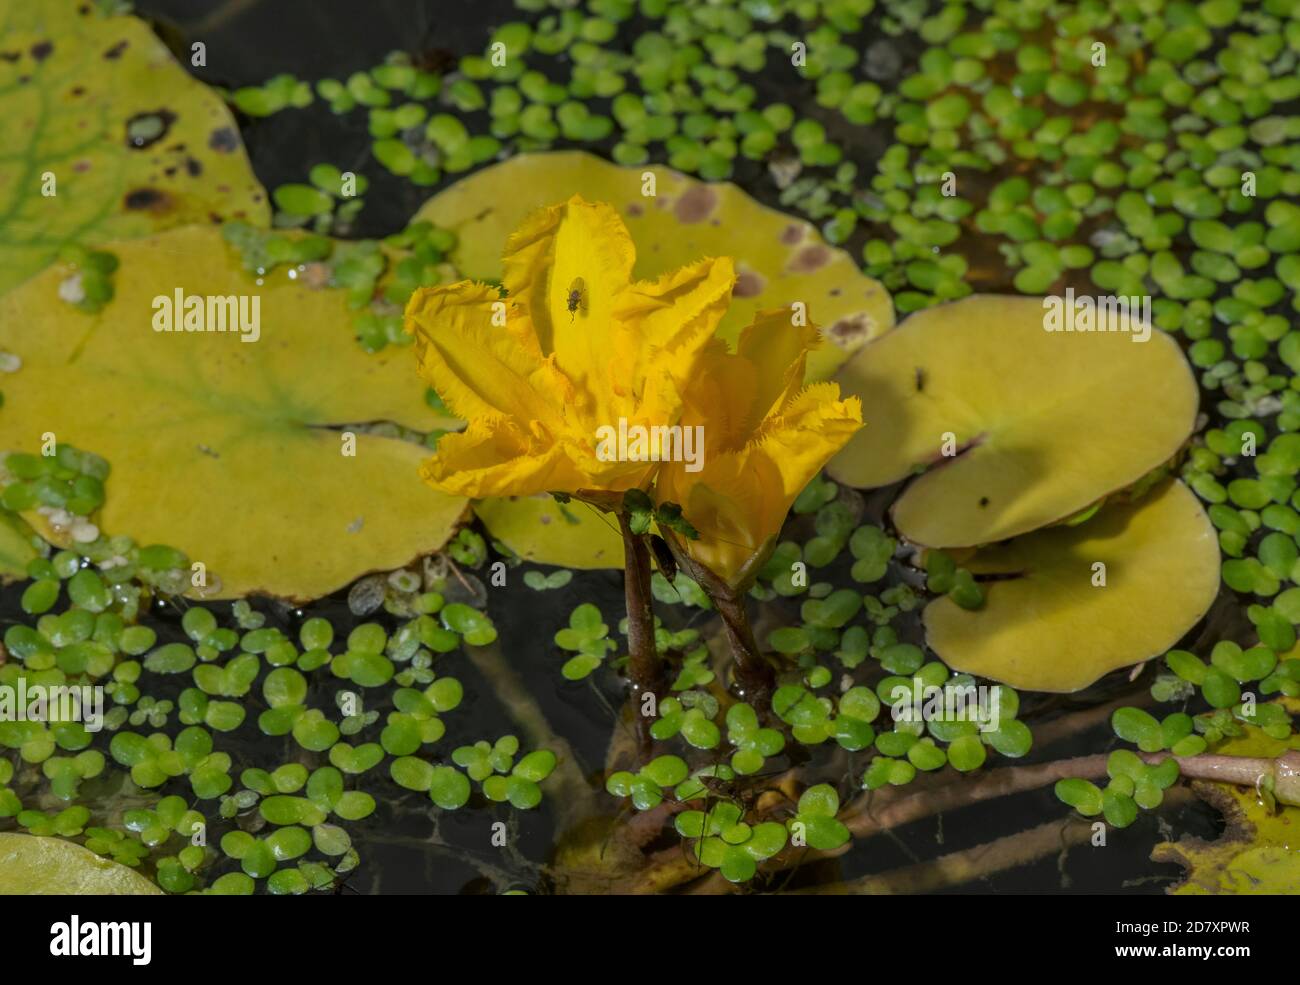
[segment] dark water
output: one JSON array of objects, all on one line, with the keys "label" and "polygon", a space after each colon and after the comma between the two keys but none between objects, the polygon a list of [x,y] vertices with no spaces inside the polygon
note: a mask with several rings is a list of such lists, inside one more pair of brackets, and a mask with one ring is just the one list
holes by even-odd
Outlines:
[{"label": "dark water", "polygon": [[[206,3],[189,0],[141,0],[135,10],[153,21],[187,66],[191,41],[207,43],[207,66],[191,70],[205,82],[230,87],[259,84],[283,71],[311,81],[373,67],[394,49],[422,58],[453,57],[482,50],[492,26],[520,17],[508,0],[477,0],[473,3],[399,0],[264,0]],[[556,837],[550,800],[537,811],[520,812],[475,799],[461,812],[438,811],[424,795],[400,789],[387,778],[387,763],[367,773],[363,787],[381,804],[371,818],[347,825],[363,861],[347,881],[347,890],[359,892],[498,892],[514,886],[545,892],[550,884],[544,869]],[[614,627],[622,610],[621,573],[580,573],[562,590],[539,593],[527,588],[516,570],[505,587],[490,589],[489,610],[501,635],[494,648],[517,673],[554,730],[570,742],[582,771],[597,787],[621,694],[619,678],[603,668],[583,683],[564,682],[558,671],[566,656],[550,640],[579,602],[594,601]],[[323,160],[368,176],[371,185],[356,232],[373,237],[397,231],[438,188],[415,188],[371,160],[364,107],[336,118],[319,99],[308,108],[241,123],[254,168],[265,187],[303,180],[310,166]],[[1183,808],[1145,813],[1127,830],[1108,830],[1108,847],[1100,852],[1084,846],[966,886],[960,892],[1097,891],[1159,892],[1180,877],[1180,867],[1149,862],[1154,843],[1186,834],[1212,838],[1221,823],[1214,812],[1197,802]],[[798,870],[778,884],[792,888],[887,871],[1012,834],[1067,815],[1049,787],[911,824],[859,842],[841,859]],[[437,751],[519,730],[470,655],[457,652],[437,657],[434,670],[464,683],[465,702],[443,718],[448,730]],[[803,106],[824,120],[865,172],[885,144],[885,130],[862,126],[844,134],[843,120],[814,106],[809,84],[801,91],[771,91],[767,96]],[[1036,726],[1066,712],[1149,687],[1149,673],[1129,686],[1121,674],[1069,699],[1026,698],[1022,718]],[[248,765],[272,767],[304,754],[291,739],[264,739],[248,724],[218,743],[236,758],[235,774]],[[1110,730],[1104,725],[1027,757],[1034,762],[1105,751]],[[339,640],[354,624],[341,594],[304,610],[332,618]],[[753,162],[742,162],[736,181],[773,205],[776,190]],[[313,676],[312,706],[330,709],[343,683],[320,671]],[[292,637],[302,616],[268,602],[256,606]],[[162,638],[181,638],[177,611],[161,605],[155,613]],[[381,720],[347,742],[375,741],[391,706],[370,700],[366,709],[379,711]],[[6,624],[20,617],[15,589],[0,598],[0,617]],[[507,850],[491,846],[492,824],[504,821],[513,833]],[[912,66],[919,49],[897,41],[900,76]],[[680,626],[693,610],[659,606],[665,624]],[[257,687],[246,701],[250,725],[263,708]],[[851,585],[843,562],[820,576]],[[859,778],[869,756],[851,756],[852,775]],[[231,624],[228,604],[214,607],[223,626]],[[791,604],[783,616],[793,623],[798,610]],[[234,867],[226,860],[212,876]],[[853,794],[846,777],[840,793]],[[381,617],[391,631],[397,620]],[[613,797],[602,800],[613,814]]]}]

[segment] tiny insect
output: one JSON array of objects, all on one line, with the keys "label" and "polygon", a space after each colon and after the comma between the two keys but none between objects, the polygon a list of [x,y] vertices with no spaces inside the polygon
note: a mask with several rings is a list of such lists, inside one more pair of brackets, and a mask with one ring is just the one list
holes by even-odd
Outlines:
[{"label": "tiny insect", "polygon": [[566,301],[567,309],[570,313],[572,322],[576,313],[580,311],[585,314],[586,310],[585,285],[584,280],[580,277],[574,279],[569,288]]}]

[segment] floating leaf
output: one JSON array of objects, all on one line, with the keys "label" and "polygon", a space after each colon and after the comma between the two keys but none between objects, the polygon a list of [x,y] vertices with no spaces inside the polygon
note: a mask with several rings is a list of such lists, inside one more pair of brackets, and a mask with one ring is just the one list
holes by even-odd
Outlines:
[{"label": "floating leaf", "polygon": [[[803,302],[810,321],[822,326],[826,341],[808,359],[807,379],[825,379],[855,349],[893,327],[893,303],[882,285],[863,274],[851,256],[826,244],[811,224],[761,205],[732,183],[701,183],[664,167],[623,168],[581,151],[521,154],[464,179],[427,202],[416,217],[456,231],[460,243],[451,257],[465,277],[496,280],[501,276],[501,251],[507,237],[531,211],[582,194],[587,200],[610,202],[623,218],[637,247],[636,278],[648,279],[708,256],[729,256],[735,258],[738,280],[732,303],[717,332],[732,343],[760,310]],[[654,197],[643,194],[646,173],[654,174]]]},{"label": "floating leaf", "polygon": [[[928,642],[950,667],[1030,690],[1070,692],[1087,686],[1108,672],[1152,658],[1168,650],[1207,610],[1218,591],[1218,546],[1214,530],[1195,496],[1179,481],[1168,481],[1139,501],[1110,504],[1084,525],[1049,528],[1006,543],[981,549],[964,565],[978,576],[997,575],[983,585],[988,597],[982,610],[967,611],[945,596],[931,603],[923,613]],[[1104,585],[1097,583],[1102,573],[1096,564],[1104,564]]]},{"label": "floating leaf", "polygon": [[622,568],[624,563],[622,543],[615,520],[600,514],[587,504],[574,500],[561,504],[549,495],[484,500],[475,504],[475,511],[494,538],[525,560],[577,569]]},{"label": "floating leaf", "polygon": [[1072,515],[1137,480],[1172,457],[1191,432],[1197,409],[1197,386],[1177,343],[1156,329],[1144,343],[1127,332],[1051,332],[1044,330],[1044,309],[1040,299],[978,296],[924,310],[856,355],[838,376],[844,394],[861,397],[865,424],[828,467],[834,479],[858,487],[885,486],[925,469],[905,490],[892,508],[895,525],[908,540],[933,547],[979,546],[1034,530]]},{"label": "floating leaf", "polygon": [[[0,293],[47,267],[66,242],[93,243],[132,238],[175,226],[236,218],[265,226],[270,219],[266,195],[251,171],[236,125],[218,95],[184,71],[146,23],[133,17],[102,17],[93,4],[67,0],[0,0],[6,58],[0,59],[0,117],[6,121],[4,180],[0,182]],[[46,175],[55,181],[51,196]]]},{"label": "floating leaf", "polygon": [[[192,227],[121,244],[117,295],[93,324],[69,320],[57,298],[56,271],[48,271],[0,299],[7,346],[23,358],[23,368],[6,380],[6,404],[0,416],[0,447],[37,452],[43,432],[104,456],[112,465],[100,525],[110,533],[177,547],[221,580],[212,597],[232,597],[256,591],[299,599],[320,597],[369,571],[395,569],[441,546],[464,511],[464,501],[436,493],[419,480],[417,468],[428,452],[415,443],[357,432],[354,456],[345,455],[338,425],[387,419],[417,429],[436,421],[405,348],[367,356],[353,341],[343,292],[313,289],[278,272],[259,287],[243,272],[215,229]],[[260,300],[260,339],[250,344],[234,333],[202,332],[158,333],[151,326],[154,296],[250,296]]]},{"label": "floating leaf", "polygon": [[41,837],[12,833],[0,833],[0,895],[161,895],[162,891],[147,879],[126,866],[99,856],[74,843],[53,837]]}]

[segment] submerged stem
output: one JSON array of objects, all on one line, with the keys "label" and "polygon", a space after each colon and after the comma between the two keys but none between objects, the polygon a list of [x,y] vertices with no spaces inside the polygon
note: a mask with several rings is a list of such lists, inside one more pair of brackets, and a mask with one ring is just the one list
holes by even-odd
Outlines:
[{"label": "submerged stem", "polygon": [[743,696],[753,704],[766,705],[775,686],[775,675],[772,667],[761,655],[748,620],[744,598],[737,598],[727,586],[710,596],[722,620],[735,662],[735,676]]},{"label": "submerged stem", "polygon": [[1275,759],[1215,754],[1201,754],[1189,757],[1174,757],[1167,753],[1147,754],[1142,757],[1150,763],[1158,763],[1167,758],[1173,758],[1178,762],[1180,775],[1183,779],[1201,779],[1257,788],[1266,781],[1272,784],[1274,796],[1284,804],[1300,805],[1300,752],[1288,751]]},{"label": "submerged stem", "polygon": [[766,705],[775,686],[775,675],[772,667],[760,653],[749,622],[744,593],[739,592],[707,567],[695,561],[670,531],[664,531],[664,538],[679,566],[710,598],[722,621],[734,663],[736,680],[745,699],[756,705]]}]

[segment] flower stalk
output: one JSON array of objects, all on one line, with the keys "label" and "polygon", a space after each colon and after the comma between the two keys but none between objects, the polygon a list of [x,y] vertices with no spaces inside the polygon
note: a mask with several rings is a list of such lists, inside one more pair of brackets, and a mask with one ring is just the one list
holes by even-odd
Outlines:
[{"label": "flower stalk", "polygon": [[[651,561],[646,535],[633,532],[629,516],[621,510],[617,515],[622,536],[625,556],[625,601],[628,621],[629,673],[635,696],[649,691],[657,694],[664,682],[663,662],[657,650],[655,639],[651,586]],[[638,721],[644,720],[645,716],[638,715]]]},{"label": "flower stalk", "polygon": [[761,654],[749,623],[744,592],[735,588],[704,565],[695,560],[671,531],[663,531],[663,536],[679,566],[708,595],[721,619],[733,659],[736,683],[744,698],[757,705],[766,705],[775,687],[775,675],[772,667]]}]

